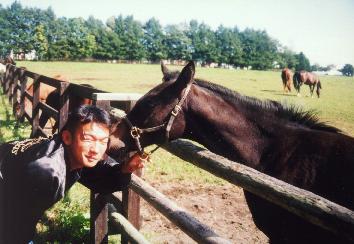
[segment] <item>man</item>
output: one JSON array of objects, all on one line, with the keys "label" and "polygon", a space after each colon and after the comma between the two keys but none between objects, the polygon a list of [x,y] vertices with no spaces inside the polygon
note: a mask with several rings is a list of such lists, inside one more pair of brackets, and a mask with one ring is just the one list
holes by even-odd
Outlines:
[{"label": "man", "polygon": [[36,224],[45,211],[62,198],[66,192],[77,180],[95,192],[108,193],[121,190],[129,184],[132,171],[143,167],[143,161],[137,154],[123,164],[112,159],[104,154],[106,150],[110,132],[110,120],[108,112],[93,106],[83,105],[71,113],[67,123],[59,136],[55,136],[51,139],[39,138],[7,143],[0,145],[0,188],[0,204],[3,211],[0,215],[0,219],[2,230],[0,238],[0,243],[27,243],[33,239]]}]

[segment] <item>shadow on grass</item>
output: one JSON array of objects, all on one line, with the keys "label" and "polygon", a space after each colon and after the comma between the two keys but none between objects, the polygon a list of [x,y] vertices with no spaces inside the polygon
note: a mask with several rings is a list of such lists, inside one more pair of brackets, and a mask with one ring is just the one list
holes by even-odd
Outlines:
[{"label": "shadow on grass", "polygon": [[295,97],[298,95],[286,93],[274,93],[274,95],[281,96],[286,96]]},{"label": "shadow on grass", "polygon": [[280,90],[270,90],[264,89],[266,90],[262,90],[260,91],[265,92],[272,93],[273,95],[282,96],[296,96],[296,94],[286,93],[282,93],[278,91]]}]

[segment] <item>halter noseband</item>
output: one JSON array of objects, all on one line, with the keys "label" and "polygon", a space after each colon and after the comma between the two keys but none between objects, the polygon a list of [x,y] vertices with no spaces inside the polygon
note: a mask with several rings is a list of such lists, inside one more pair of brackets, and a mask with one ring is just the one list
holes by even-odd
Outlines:
[{"label": "halter noseband", "polygon": [[174,121],[177,116],[182,109],[182,105],[184,102],[191,88],[192,83],[189,83],[186,88],[182,98],[178,102],[170,113],[171,113],[171,115],[167,123],[166,122],[160,125],[152,127],[142,129],[133,125],[130,121],[126,115],[123,119],[127,124],[130,130],[130,134],[131,136],[134,140],[139,153],[141,157],[146,157],[158,149],[161,146],[158,146],[150,152],[146,153],[142,147],[139,139],[142,134],[147,133],[154,132],[166,127],[165,139],[166,143],[169,139],[171,129]]}]

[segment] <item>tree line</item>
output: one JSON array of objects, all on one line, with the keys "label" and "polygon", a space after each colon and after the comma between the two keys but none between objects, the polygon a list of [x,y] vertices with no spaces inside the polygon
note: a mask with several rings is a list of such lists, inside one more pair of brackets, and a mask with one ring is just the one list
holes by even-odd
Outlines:
[{"label": "tree line", "polygon": [[79,60],[91,58],[101,60],[121,60],[140,61],[145,60],[153,62],[157,62],[162,59],[183,60],[194,60],[204,64],[216,63],[220,65],[227,64],[239,67],[251,67],[258,70],[289,67],[298,70],[311,70],[311,65],[304,53],[296,53],[285,47],[268,35],[266,31],[247,29],[240,31],[237,27],[231,28],[220,26],[214,31],[208,25],[192,20],[187,24],[183,24],[162,26],[157,19],[151,18],[145,24],[136,20],[131,16],[125,16],[109,17],[105,23],[91,16],[86,20],[82,18],[67,18],[63,17],[57,18],[51,8],[44,10],[37,8],[22,7],[21,3],[15,2],[6,8],[0,6],[0,55],[5,56],[11,49],[15,53],[28,53],[35,49],[38,60]]}]

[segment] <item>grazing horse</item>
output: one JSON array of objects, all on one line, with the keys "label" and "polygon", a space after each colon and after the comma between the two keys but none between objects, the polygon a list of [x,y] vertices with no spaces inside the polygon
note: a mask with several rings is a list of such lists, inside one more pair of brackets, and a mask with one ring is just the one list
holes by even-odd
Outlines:
[{"label": "grazing horse", "polygon": [[320,89],[322,89],[321,83],[319,79],[315,74],[305,71],[296,71],[293,77],[294,86],[297,91],[298,94],[296,95],[300,96],[300,88],[302,84],[304,84],[309,85],[311,97],[313,97],[313,93],[315,86],[317,87],[316,92],[319,99],[320,95]]},{"label": "grazing horse", "polygon": [[[194,63],[190,62],[183,69],[176,78],[160,84],[144,95],[122,121],[114,126],[110,139],[110,143],[107,153],[116,159],[121,152],[141,151],[144,147],[153,144],[161,144],[179,138],[186,138],[197,142],[203,145],[208,149],[231,160],[239,162],[271,176],[301,188],[308,190],[354,211],[354,138],[342,134],[339,130],[318,121],[317,117],[310,112],[305,112],[295,107],[287,107],[275,101],[261,101],[255,98],[245,96],[221,86],[202,80],[194,79],[195,69]],[[280,207],[249,192],[245,191],[246,199],[256,225],[262,231],[269,237],[271,243],[348,243],[343,238],[312,224]]]},{"label": "grazing horse", "polygon": [[292,71],[290,69],[286,68],[284,68],[281,73],[282,83],[283,81],[284,92],[291,92],[292,78],[293,74],[292,76]]}]

